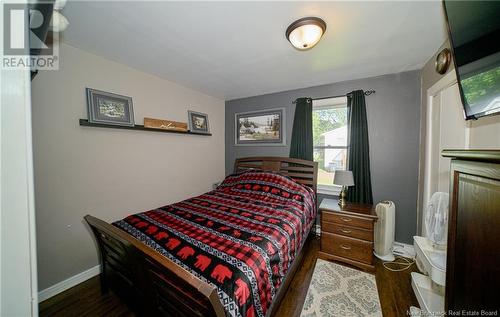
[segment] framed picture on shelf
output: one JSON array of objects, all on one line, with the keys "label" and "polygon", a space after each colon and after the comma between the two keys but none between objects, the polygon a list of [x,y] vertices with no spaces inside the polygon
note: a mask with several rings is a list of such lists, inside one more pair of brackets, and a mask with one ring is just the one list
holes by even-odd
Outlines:
[{"label": "framed picture on shelf", "polygon": [[235,115],[235,145],[262,145],[275,146],[286,145],[285,130],[285,108],[278,108],[276,109],[272,109],[260,111],[237,113]]},{"label": "framed picture on shelf", "polygon": [[208,115],[203,113],[192,111],[188,111],[188,117],[189,129],[191,132],[209,134],[210,132],[209,126]]},{"label": "framed picture on shelf", "polygon": [[134,119],[132,99],[131,97],[124,96],[89,88],[86,88],[87,101],[88,119],[89,123],[97,123],[126,126],[134,126]]}]

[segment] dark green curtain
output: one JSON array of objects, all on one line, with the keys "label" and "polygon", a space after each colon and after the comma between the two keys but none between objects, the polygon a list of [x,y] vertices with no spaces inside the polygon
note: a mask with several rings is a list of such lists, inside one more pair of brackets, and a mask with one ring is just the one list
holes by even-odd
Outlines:
[{"label": "dark green curtain", "polygon": [[290,147],[290,158],[295,158],[313,161],[313,140],[312,117],[312,98],[298,98],[296,101],[296,106],[294,118],[291,142]]},{"label": "dark green curtain", "polygon": [[347,95],[348,101],[348,112],[349,132],[350,144],[348,156],[348,168],[352,171],[355,185],[348,188],[348,201],[358,203],[373,204],[370,167],[368,130],[366,108],[364,91],[358,89]]}]

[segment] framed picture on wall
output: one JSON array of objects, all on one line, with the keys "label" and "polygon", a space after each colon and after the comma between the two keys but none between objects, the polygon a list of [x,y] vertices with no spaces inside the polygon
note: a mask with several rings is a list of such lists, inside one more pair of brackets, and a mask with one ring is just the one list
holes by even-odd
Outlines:
[{"label": "framed picture on wall", "polygon": [[247,146],[256,145],[280,146],[286,144],[285,131],[285,108],[278,108],[276,109],[272,109],[259,111],[236,113],[235,116],[235,145]]},{"label": "framed picture on wall", "polygon": [[88,117],[89,122],[94,123],[98,123],[127,126],[134,126],[134,119],[132,99],[131,97],[124,96],[89,88],[86,88],[87,101]]},{"label": "framed picture on wall", "polygon": [[208,115],[203,113],[188,110],[188,114],[189,130],[192,132],[209,134],[210,133],[209,126]]}]

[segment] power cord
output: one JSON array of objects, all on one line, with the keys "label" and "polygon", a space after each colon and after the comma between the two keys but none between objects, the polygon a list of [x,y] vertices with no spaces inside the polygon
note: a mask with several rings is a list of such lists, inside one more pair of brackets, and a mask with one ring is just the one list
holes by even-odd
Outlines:
[{"label": "power cord", "polygon": [[390,271],[397,272],[404,271],[410,268],[415,262],[414,260],[399,256],[396,256],[395,260],[391,262],[383,262],[383,264],[384,268]]}]

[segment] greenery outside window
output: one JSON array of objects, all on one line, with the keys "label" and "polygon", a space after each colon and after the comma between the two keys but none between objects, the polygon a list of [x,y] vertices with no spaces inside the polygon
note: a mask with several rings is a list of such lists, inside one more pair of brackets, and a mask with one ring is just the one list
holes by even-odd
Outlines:
[{"label": "greenery outside window", "polygon": [[349,143],[348,136],[347,111],[347,97],[336,97],[325,99],[313,100],[313,139],[314,161],[318,163],[318,192],[322,194],[337,195],[340,193],[341,187],[333,184],[333,177],[336,170],[347,170],[347,159]]}]

